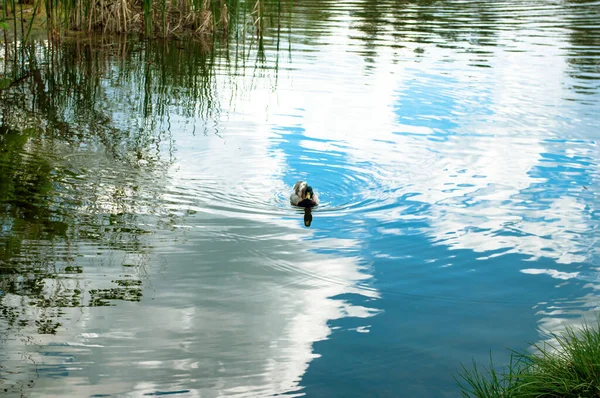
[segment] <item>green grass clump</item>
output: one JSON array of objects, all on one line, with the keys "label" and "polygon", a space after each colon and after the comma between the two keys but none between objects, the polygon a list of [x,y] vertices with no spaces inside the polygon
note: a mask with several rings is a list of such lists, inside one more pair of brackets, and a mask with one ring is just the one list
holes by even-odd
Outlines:
[{"label": "green grass clump", "polygon": [[501,371],[496,371],[491,360],[489,367],[479,367],[474,362],[472,368],[463,367],[463,371],[457,380],[464,397],[566,397],[600,397],[600,318],[595,328],[585,324],[579,330],[568,326],[564,333],[552,335],[556,343],[551,344],[535,345],[536,353],[512,353],[509,365]]}]

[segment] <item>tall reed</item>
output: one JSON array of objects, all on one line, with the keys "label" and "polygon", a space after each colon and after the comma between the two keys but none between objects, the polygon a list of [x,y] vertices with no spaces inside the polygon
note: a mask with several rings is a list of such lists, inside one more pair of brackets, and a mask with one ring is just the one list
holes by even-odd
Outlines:
[{"label": "tall reed", "polygon": [[[17,0],[5,0],[2,9],[3,15],[0,19],[0,28],[6,28],[3,20],[12,19],[15,37],[30,37],[33,22],[41,9],[46,15],[40,15],[40,22],[46,21],[46,27],[49,38],[54,39],[68,31],[101,31],[105,33],[140,33],[148,37],[162,37],[179,36],[187,34],[199,35],[230,34],[230,22],[235,22],[239,28],[245,29],[245,19],[252,19],[257,37],[262,35],[268,21],[273,25],[278,24],[282,0],[162,0],[158,1],[148,0],[34,0],[33,8],[20,4],[20,11],[17,10]],[[17,24],[17,17],[21,20],[20,32]],[[24,18],[26,12],[32,12],[31,17]]]}]

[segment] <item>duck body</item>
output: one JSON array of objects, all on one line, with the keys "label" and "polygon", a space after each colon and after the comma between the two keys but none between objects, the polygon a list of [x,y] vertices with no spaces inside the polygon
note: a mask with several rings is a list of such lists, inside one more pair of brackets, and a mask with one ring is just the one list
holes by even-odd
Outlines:
[{"label": "duck body", "polygon": [[300,180],[294,186],[292,194],[290,196],[290,200],[291,204],[296,206],[308,208],[312,207],[317,206],[319,202],[317,195],[313,191],[311,187],[304,181]]}]

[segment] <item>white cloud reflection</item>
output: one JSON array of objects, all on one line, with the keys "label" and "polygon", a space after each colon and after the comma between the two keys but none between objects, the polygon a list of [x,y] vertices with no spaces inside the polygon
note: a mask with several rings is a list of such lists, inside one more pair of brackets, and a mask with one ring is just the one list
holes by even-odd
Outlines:
[{"label": "white cloud reflection", "polygon": [[[351,238],[310,240],[314,230],[302,227],[302,215],[288,207],[287,188],[282,180],[286,165],[284,153],[273,151],[274,132],[262,122],[260,113],[237,108],[248,120],[228,123],[221,136],[192,137],[181,127],[185,121],[171,118],[172,132],[177,143],[176,162],[163,182],[166,186],[162,200],[169,210],[186,216],[178,219],[173,232],[158,232],[146,242],[154,255],[141,276],[145,286],[141,303],[116,302],[114,307],[77,309],[64,322],[59,335],[41,337],[44,366],[68,373],[68,377],[42,378],[36,381],[36,391],[55,396],[87,396],[95,394],[138,396],[159,392],[187,391],[190,396],[214,397],[226,395],[245,396],[268,396],[299,390],[302,377],[314,356],[313,344],[327,338],[331,332],[328,322],[345,317],[368,318],[378,313],[377,309],[334,298],[354,293],[368,302],[379,297],[377,291],[359,286],[367,278],[357,258],[318,253],[318,249],[346,250],[360,244]],[[105,280],[122,279],[124,270],[119,267],[101,268],[105,278],[89,282],[95,288]],[[249,97],[247,107],[258,101]]]},{"label": "white cloud reflection", "polygon": [[[322,52],[314,52],[311,64],[291,63],[276,92],[258,87],[230,113],[221,136],[191,137],[175,119],[171,121],[178,146],[177,163],[168,176],[168,206],[174,210],[190,210],[197,213],[181,222],[190,231],[176,244],[171,234],[158,235],[151,244],[160,258],[154,260],[142,303],[119,303],[116,307],[85,309],[64,324],[64,333],[46,338],[45,344],[70,342],[89,346],[54,348],[86,366],[72,368],[67,378],[39,379],[40,390],[52,395],[126,394],[136,396],[159,391],[190,390],[190,396],[264,396],[297,391],[302,377],[315,355],[312,346],[330,335],[329,321],[344,317],[371,318],[378,310],[334,298],[344,294],[358,294],[368,301],[379,297],[376,291],[359,287],[367,277],[356,258],[316,253],[316,249],[344,249],[362,244],[356,238],[310,240],[313,230],[302,229],[299,215],[282,207],[288,187],[284,183],[287,154],[272,143],[281,138],[272,131],[273,126],[301,125],[306,138],[319,138],[302,144],[318,151],[340,150],[348,156],[348,163],[372,162],[377,169],[361,171],[377,182],[372,188],[388,192],[385,200],[393,201],[408,193],[417,194],[411,199],[430,205],[427,214],[399,215],[398,206],[365,214],[383,223],[402,217],[425,217],[429,224],[423,232],[438,244],[481,252],[498,251],[550,258],[565,264],[586,260],[589,255],[589,209],[578,197],[545,198],[541,208],[531,192],[543,189],[549,178],[535,174],[546,148],[544,142],[552,131],[562,129],[553,99],[561,98],[564,61],[555,51],[544,49],[543,58],[532,43],[514,42],[517,52],[505,53],[502,48],[494,48],[494,70],[467,68],[471,56],[427,45],[419,62],[395,62],[393,53],[382,48],[375,67],[365,76],[362,56],[345,50],[352,40],[333,42]],[[520,272],[566,280],[578,277],[578,272],[529,268]],[[419,111],[426,102],[437,113],[429,119]],[[423,75],[422,69],[439,73],[440,80]],[[380,233],[402,233],[383,225]],[[355,331],[368,332],[369,320]],[[122,270],[110,269],[105,272],[118,277]],[[436,101],[443,102],[442,109],[435,109]],[[415,57],[405,49],[404,58]],[[452,63],[439,62],[449,56]],[[550,315],[546,327],[553,328]]]},{"label": "white cloud reflection", "polygon": [[[430,204],[429,220],[431,239],[457,249],[470,249],[478,252],[501,251],[526,255],[533,260],[546,256],[564,264],[585,261],[595,254],[593,234],[589,234],[592,222],[590,209],[585,197],[551,185],[557,183],[556,177],[540,173],[548,168],[542,161],[549,151],[547,140],[565,138],[559,134],[568,128],[564,121],[572,117],[575,126],[580,122],[567,100],[565,59],[559,46],[548,46],[539,37],[527,36],[514,41],[514,32],[500,32],[497,41],[511,43],[510,53],[502,47],[490,47],[492,69],[467,67],[470,55],[428,46],[419,64],[394,62],[392,53],[381,47],[377,65],[363,79],[362,60],[357,54],[337,52],[337,43],[331,45],[341,65],[356,65],[338,71],[338,79],[319,79],[317,92],[310,74],[296,76],[291,87],[278,89],[278,103],[284,109],[301,109],[306,136],[320,139],[306,144],[317,150],[343,150],[355,162],[371,162],[378,169],[362,171],[376,179],[378,186],[364,188],[392,192],[390,201],[407,193],[416,194],[412,199]],[[383,222],[390,221],[399,215],[388,209],[370,214]],[[319,69],[325,73],[332,64],[325,54],[316,54]],[[556,198],[544,194],[544,190],[561,189],[564,193]],[[587,144],[582,142],[579,153],[590,152]],[[274,115],[270,121],[280,125],[281,117]],[[426,112],[432,112],[429,125]],[[441,59],[454,61],[440,64]],[[547,39],[555,44],[556,38]]]}]

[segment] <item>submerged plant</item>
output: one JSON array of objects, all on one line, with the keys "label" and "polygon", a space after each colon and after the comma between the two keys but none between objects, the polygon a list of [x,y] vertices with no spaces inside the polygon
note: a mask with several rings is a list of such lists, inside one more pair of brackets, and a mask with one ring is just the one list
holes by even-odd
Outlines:
[{"label": "submerged plant", "polygon": [[535,344],[535,353],[513,352],[508,366],[501,372],[496,370],[490,358],[490,367],[480,367],[474,362],[472,368],[463,367],[463,371],[457,380],[464,397],[600,397],[600,318],[594,327],[584,324],[579,330],[569,326],[562,334],[552,334],[554,343]]}]

